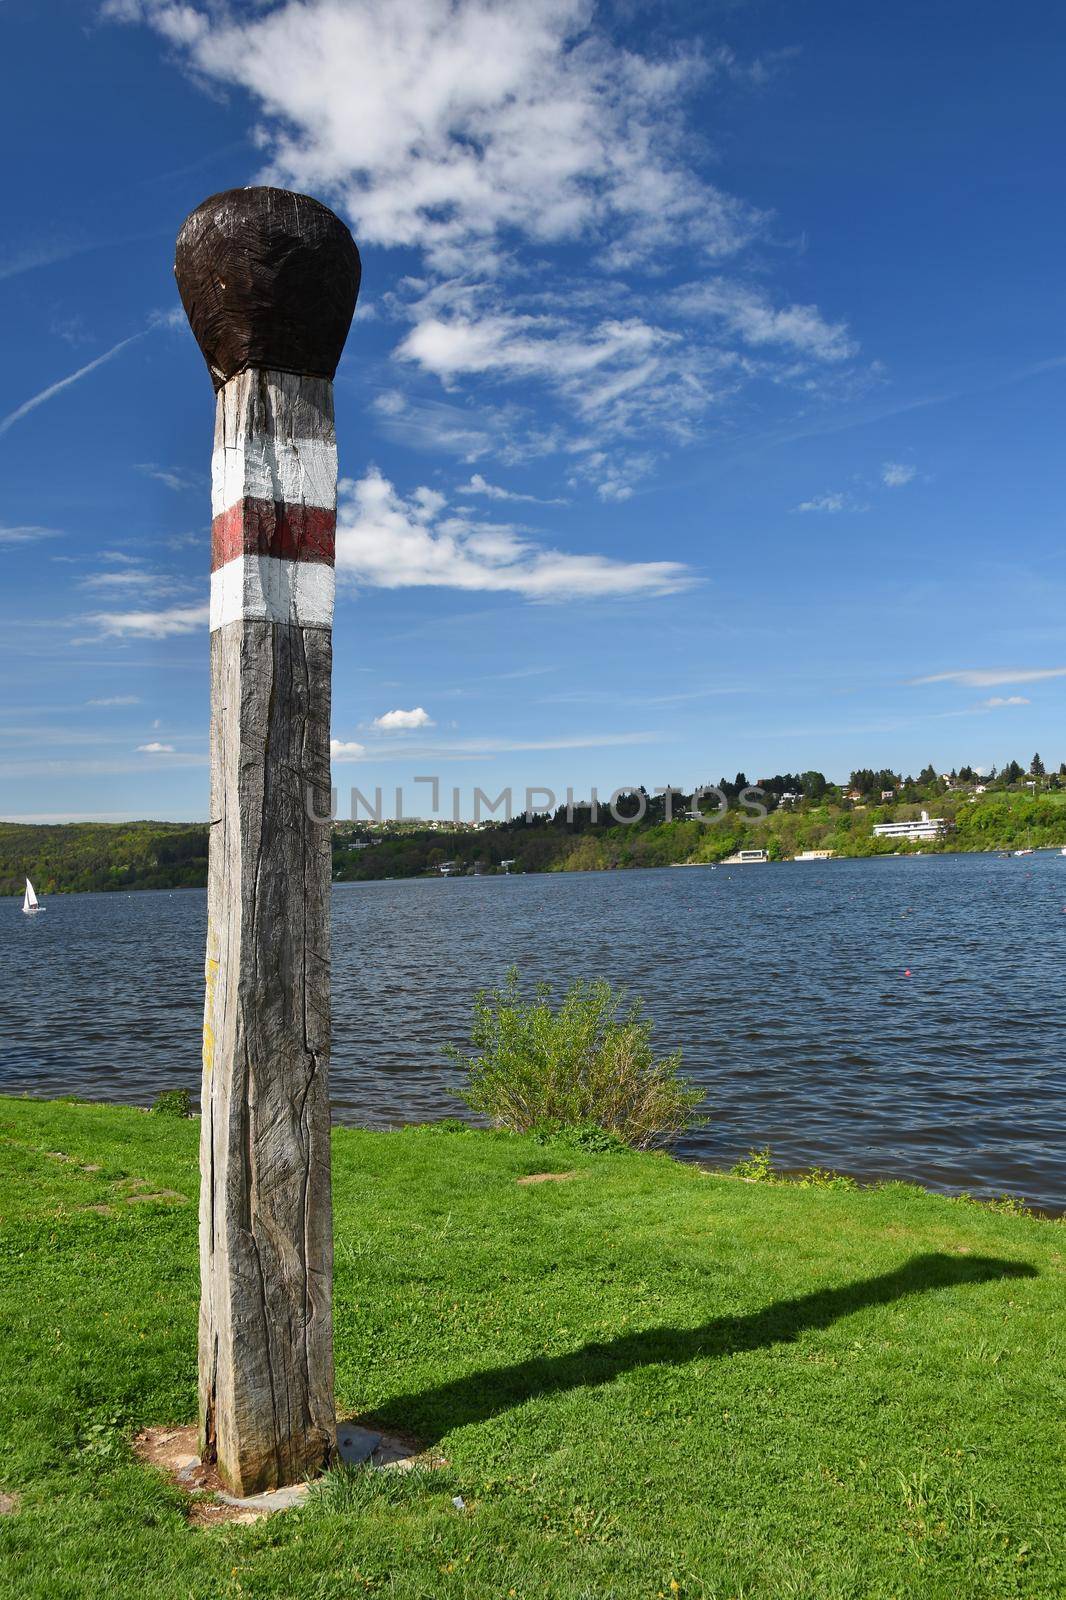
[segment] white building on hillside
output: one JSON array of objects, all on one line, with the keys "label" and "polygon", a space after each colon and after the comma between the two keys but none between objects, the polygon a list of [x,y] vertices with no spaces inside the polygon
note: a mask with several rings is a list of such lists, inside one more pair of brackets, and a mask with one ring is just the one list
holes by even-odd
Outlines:
[{"label": "white building on hillside", "polygon": [[943,837],[948,833],[952,825],[944,818],[930,818],[927,812],[923,810],[920,819],[916,820],[875,824],[873,830],[874,836],[894,838],[912,841],[934,841]]}]

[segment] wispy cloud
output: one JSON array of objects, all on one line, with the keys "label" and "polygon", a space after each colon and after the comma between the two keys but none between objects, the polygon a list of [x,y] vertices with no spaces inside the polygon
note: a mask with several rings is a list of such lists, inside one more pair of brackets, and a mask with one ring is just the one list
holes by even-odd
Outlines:
[{"label": "wispy cloud", "polygon": [[89,247],[82,243],[55,240],[50,242],[35,242],[6,252],[0,259],[0,282],[24,273],[67,259]]},{"label": "wispy cloud", "polygon": [[[110,776],[143,773],[146,769],[143,754],[132,751],[125,759],[88,759],[60,757],[47,759],[17,759],[5,762],[5,772],[23,777],[38,777],[53,778],[83,776]],[[176,752],[168,755],[165,763],[166,769],[183,768],[201,768],[208,765],[208,757],[204,754]]]},{"label": "wispy cloud", "polygon": [[[630,488],[633,464],[650,460],[646,442],[654,436],[682,444],[696,437],[698,421],[716,400],[736,386],[735,362],[728,353],[708,351],[686,340],[682,332],[633,316],[589,322],[582,316],[535,315],[500,309],[494,289],[482,297],[483,304],[446,314],[413,306],[414,325],[394,353],[456,393],[462,383],[473,381],[484,389],[511,384],[521,393],[522,401],[494,419],[502,438],[501,458],[561,453],[574,458],[574,471],[598,485],[609,478]],[[538,400],[553,415],[557,407],[570,420],[544,425],[543,414],[530,412],[534,384]],[[639,438],[645,443],[641,451],[619,448],[619,440]],[[610,473],[597,469],[610,453]]]},{"label": "wispy cloud", "polygon": [[[603,501],[621,503],[671,450],[699,441],[728,402],[752,386],[800,395],[804,410],[849,385],[859,344],[842,318],[757,281],[732,260],[773,232],[772,217],[716,184],[702,126],[695,139],[688,118],[689,96],[716,78],[760,91],[790,52],[748,61],[727,47],[677,41],[646,55],[611,29],[611,9],[587,0],[359,0],[278,0],[269,6],[227,7],[208,0],[107,0],[107,16],[152,25],[204,83],[240,86],[253,99],[267,164],[262,179],[325,195],[350,218],[359,241],[413,253],[410,275],[379,301],[380,316],[408,323],[393,352],[401,373],[374,404],[381,430],[390,440],[474,463],[491,457],[505,466],[558,453],[569,485],[591,484]],[[427,379],[440,383],[447,401],[408,394]],[[490,488],[462,491],[503,499]]]},{"label": "wispy cloud", "polygon": [[482,496],[491,500],[549,505],[559,505],[567,503],[560,499],[545,499],[531,494],[516,492],[488,482],[480,473],[473,473],[468,483],[458,486],[456,493],[465,496]]},{"label": "wispy cloud", "polygon": [[895,462],[885,462],[881,469],[881,478],[884,485],[891,488],[904,486],[911,482],[916,475],[917,469],[912,465]]},{"label": "wispy cloud", "polygon": [[0,526],[0,544],[18,544],[34,542],[40,539],[57,536],[57,530],[37,525],[19,525],[17,526]]},{"label": "wispy cloud", "polygon": [[428,742],[423,740],[384,741],[372,746],[337,740],[331,740],[331,758],[334,762],[355,761],[373,762],[415,757],[456,761],[489,760],[503,754],[568,750],[621,748],[661,743],[663,735],[649,731],[615,733],[582,733],[537,739],[510,739],[494,737],[476,737]]},{"label": "wispy cloud", "polygon": [[144,475],[162,483],[174,492],[201,491],[204,485],[202,476],[182,469],[162,467],[152,463],[137,463],[136,470]]},{"label": "wispy cloud", "polygon": [[125,594],[161,598],[178,593],[191,587],[187,583],[171,575],[133,565],[90,574],[80,580],[80,587],[118,595]]},{"label": "wispy cloud", "polygon": [[991,708],[1011,707],[1031,704],[1030,699],[1023,696],[1013,695],[1004,697],[1000,696],[993,696],[986,699],[981,703],[986,707]]},{"label": "wispy cloud", "polygon": [[377,731],[410,730],[434,726],[433,720],[424,708],[419,706],[409,710],[397,709],[388,712],[374,719],[372,725]]},{"label": "wispy cloud", "polygon": [[198,631],[205,627],[209,619],[209,607],[205,605],[179,606],[157,611],[137,610],[92,613],[80,620],[96,630],[96,634],[111,637],[148,638],[159,639]]},{"label": "wispy cloud", "polygon": [[380,432],[387,438],[406,447],[455,457],[471,464],[483,457],[500,444],[491,420],[461,406],[442,401],[410,398],[399,390],[387,390],[374,401]]},{"label": "wispy cloud", "polygon": [[4,434],[18,421],[113,358],[131,344],[144,337],[147,330],[142,330],[118,342],[101,355],[72,373],[45,388],[0,419],[0,435]]},{"label": "wispy cloud", "polygon": [[996,668],[955,670],[917,677],[907,681],[912,687],[940,683],[954,683],[966,687],[979,688],[1010,684],[1036,682],[1066,677],[1066,666],[1060,667],[1034,669],[1030,668]]},{"label": "wispy cloud", "polygon": [[[539,377],[563,386],[601,370],[626,371],[674,336],[639,319],[605,321],[586,333],[562,328],[557,319],[499,312],[475,318],[429,316],[419,321],[402,342],[397,353],[447,382],[461,375],[499,372],[510,377]],[[607,384],[584,388],[580,392],[586,409],[594,410],[609,397]]]},{"label": "wispy cloud", "polygon": [[753,347],[780,346],[824,362],[837,363],[857,354],[858,346],[844,322],[829,323],[815,305],[792,305],[776,308],[762,290],[719,277],[705,282],[687,285],[673,292],[671,302],[674,307],[692,316],[716,321],[746,344]]},{"label": "wispy cloud", "polygon": [[676,593],[697,581],[692,571],[677,561],[627,562],[599,555],[570,554],[544,547],[514,525],[477,522],[465,514],[446,514],[445,496],[424,486],[406,498],[374,467],[361,480],[341,482],[337,538],[337,568],[356,582],[384,588],[423,586],[517,593],[537,601],[557,601],[608,596],[652,596]]},{"label": "wispy cloud", "polygon": [[138,746],[136,748],[137,753],[152,754],[175,754],[176,751],[173,745],[156,741],[152,741]]},{"label": "wispy cloud", "polygon": [[91,699],[86,702],[87,706],[98,708],[111,708],[135,705],[141,703],[141,697],[134,695],[118,695]]},{"label": "wispy cloud", "polygon": [[718,70],[737,77],[739,63],[681,47],[652,60],[615,44],[599,28],[590,0],[531,0],[524,6],[502,6],[490,0],[364,0],[358,7],[314,0],[245,13],[194,7],[179,0],[109,0],[104,12],[121,20],[148,20],[207,77],[248,89],[266,111],[261,131],[274,175],[295,187],[340,197],[367,243],[421,248],[438,269],[468,271],[473,258],[483,267],[498,256],[501,238],[515,230],[540,243],[610,235],[612,257],[626,262],[683,239],[713,258],[732,253],[763,225],[759,212],[698,176],[688,163],[679,104],[688,91]]},{"label": "wispy cloud", "polygon": [[813,513],[836,514],[844,512],[860,513],[869,510],[868,506],[858,501],[847,492],[830,492],[802,502],[792,509],[799,513]]}]

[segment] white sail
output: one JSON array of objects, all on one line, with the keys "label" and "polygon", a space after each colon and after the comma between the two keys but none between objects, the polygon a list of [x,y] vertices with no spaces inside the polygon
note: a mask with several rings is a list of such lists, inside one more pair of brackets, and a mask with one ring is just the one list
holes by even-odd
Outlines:
[{"label": "white sail", "polygon": [[23,912],[28,914],[37,911],[39,908],[38,900],[32,884],[27,877],[23,907]]}]

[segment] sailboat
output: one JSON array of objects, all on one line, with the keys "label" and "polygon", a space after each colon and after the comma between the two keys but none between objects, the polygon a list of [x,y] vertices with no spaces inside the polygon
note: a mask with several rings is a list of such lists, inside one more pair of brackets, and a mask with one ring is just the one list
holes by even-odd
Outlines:
[{"label": "sailboat", "polygon": [[23,904],[22,910],[24,914],[36,914],[40,909],[38,900],[32,884],[27,877]]}]

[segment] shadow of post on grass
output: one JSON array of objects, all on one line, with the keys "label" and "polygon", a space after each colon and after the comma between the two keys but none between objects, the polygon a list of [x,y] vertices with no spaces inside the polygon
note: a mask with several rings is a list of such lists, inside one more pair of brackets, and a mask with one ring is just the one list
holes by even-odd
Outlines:
[{"label": "shadow of post on grass", "polygon": [[645,1365],[678,1364],[698,1359],[714,1359],[795,1340],[805,1332],[826,1327],[851,1313],[931,1291],[954,1289],[1007,1278],[1032,1278],[1039,1274],[1027,1263],[989,1257],[929,1253],[914,1256],[892,1271],[852,1283],[776,1302],[744,1315],[718,1317],[694,1328],[659,1327],[625,1334],[605,1342],[591,1342],[570,1353],[536,1357],[511,1365],[485,1369],[417,1393],[394,1397],[375,1416],[379,1422],[413,1428],[427,1445],[436,1443],[453,1429],[482,1421],[536,1398],[566,1390],[609,1383],[622,1373]]}]

